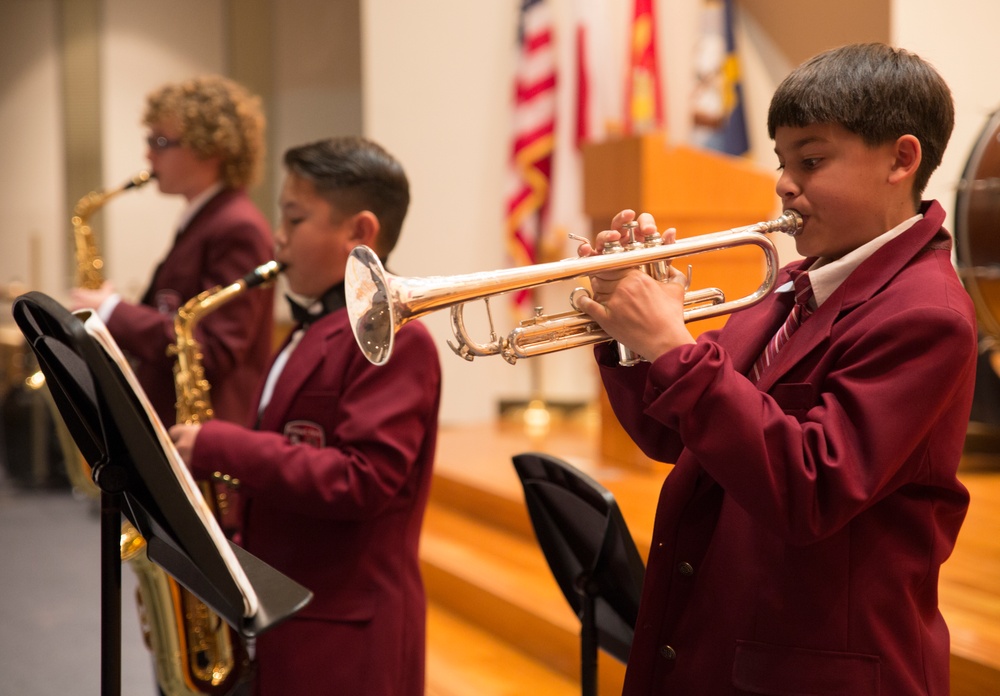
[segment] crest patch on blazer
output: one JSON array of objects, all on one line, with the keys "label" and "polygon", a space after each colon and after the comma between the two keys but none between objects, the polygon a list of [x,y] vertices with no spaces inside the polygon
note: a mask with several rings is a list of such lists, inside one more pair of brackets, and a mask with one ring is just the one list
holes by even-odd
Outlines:
[{"label": "crest patch on blazer", "polygon": [[163,314],[174,314],[180,307],[184,300],[176,290],[172,289],[161,289],[155,293],[154,302],[158,311]]},{"label": "crest patch on blazer", "polygon": [[296,420],[286,423],[283,433],[292,444],[304,444],[312,446],[316,448],[322,448],[325,444],[325,432],[322,426],[315,422],[303,420]]}]

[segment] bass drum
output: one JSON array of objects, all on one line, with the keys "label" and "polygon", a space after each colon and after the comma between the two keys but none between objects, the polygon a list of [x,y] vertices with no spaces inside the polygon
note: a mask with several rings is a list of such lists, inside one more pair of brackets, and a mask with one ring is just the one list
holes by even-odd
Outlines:
[{"label": "bass drum", "polygon": [[980,331],[988,347],[1000,349],[1000,109],[990,117],[975,144],[958,187],[956,202],[956,251],[959,273],[975,305]]},{"label": "bass drum", "polygon": [[979,461],[978,466],[998,467],[995,455],[1000,454],[1000,109],[989,118],[974,146],[958,187],[955,211],[956,254],[960,276],[974,303],[979,326],[980,346],[974,396],[965,446],[966,455],[981,454],[989,457],[963,457],[964,466],[969,467],[971,461]]}]

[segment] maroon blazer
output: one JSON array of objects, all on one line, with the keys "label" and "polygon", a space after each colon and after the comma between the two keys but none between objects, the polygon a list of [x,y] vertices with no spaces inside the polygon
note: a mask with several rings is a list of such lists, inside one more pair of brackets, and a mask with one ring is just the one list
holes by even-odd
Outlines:
[{"label": "maroon blazer", "polygon": [[190,468],[197,479],[219,469],[240,479],[245,513],[241,544],[250,552],[314,592],[314,600],[290,620],[257,638],[258,695],[363,694],[367,696],[420,696],[424,687],[426,600],[418,561],[418,540],[429,491],[436,441],[441,379],[437,352],[426,328],[414,321],[396,333],[392,358],[382,367],[370,365],[357,346],[343,308],[314,323],[305,333],[278,380],[257,432],[215,420],[203,426],[196,441]]},{"label": "maroon blazer", "polygon": [[[270,229],[262,214],[242,190],[224,190],[208,201],[183,230],[156,271],[141,304],[119,303],[108,321],[109,330],[122,349],[137,361],[136,375],[161,419],[168,426],[176,421],[176,399],[173,372],[175,359],[167,355],[167,347],[176,341],[172,322],[178,307],[207,289],[231,284],[273,257]],[[200,345],[216,418],[245,423],[254,389],[271,353],[273,325],[273,288],[247,291],[201,318],[194,333]]]},{"label": "maroon blazer", "polygon": [[[956,476],[971,407],[978,337],[971,303],[952,266],[943,209],[935,203],[924,206],[924,219],[870,256],[798,330],[756,386],[743,377],[790,309],[793,293],[776,293],[758,305],[734,315],[723,329],[638,368],[616,368],[602,351],[602,376],[617,415],[632,437],[650,457],[676,463],[660,494],[640,611],[626,676],[625,695],[839,694],[942,695],[949,693],[949,634],[936,603],[939,567],[951,552],[967,509],[968,495]],[[811,259],[790,264],[790,268],[809,267]],[[778,284],[790,278],[784,268]]]}]

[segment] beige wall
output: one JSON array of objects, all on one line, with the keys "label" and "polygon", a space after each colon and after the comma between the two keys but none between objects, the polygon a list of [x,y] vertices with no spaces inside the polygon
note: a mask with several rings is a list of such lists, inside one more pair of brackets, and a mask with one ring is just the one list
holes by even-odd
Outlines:
[{"label": "beige wall", "polygon": [[63,192],[62,132],[58,100],[59,78],[58,58],[53,49],[56,43],[54,3],[25,1],[0,4],[0,45],[4,46],[4,57],[0,64],[0,208],[3,220],[0,224],[0,283],[18,282],[46,288],[59,287],[64,250],[50,232],[65,223],[60,211]]},{"label": "beige wall", "polygon": [[[255,0],[253,6],[266,15],[256,29],[266,34],[272,59],[267,108],[270,120],[272,190],[260,194],[273,199],[280,176],[279,157],[285,147],[326,135],[360,131],[380,141],[403,161],[412,179],[414,203],[392,270],[402,275],[447,275],[500,268],[507,264],[502,234],[516,2],[377,0]],[[812,3],[771,0],[736,0],[741,10],[738,32],[754,160],[769,171],[775,166],[763,119],[774,85],[804,56],[842,41],[886,38],[921,53],[939,68],[954,90],[959,119],[948,154],[929,191],[951,209],[962,166],[988,114],[1000,104],[1000,84],[994,75],[1000,49],[990,32],[1000,24],[1000,6],[992,0],[896,0]],[[65,201],[87,191],[65,191],[61,90],[57,51],[59,0],[0,0],[0,40],[6,55],[0,66],[0,198],[6,218],[0,236],[0,284],[20,280],[59,298],[67,291],[68,217]],[[232,10],[240,0],[177,0],[135,3],[130,0],[101,0],[100,102],[103,181],[92,182],[94,188],[119,183],[145,164],[140,120],[143,96],[161,82],[195,73],[230,70]],[[550,399],[589,400],[598,390],[588,350],[566,352],[513,367],[496,358],[465,363],[447,350],[447,312],[426,319],[438,339],[446,377],[442,419],[447,423],[492,419],[499,399],[525,399],[533,392],[533,377]],[[167,245],[181,204],[148,188],[109,205],[103,222],[109,274],[127,294],[138,294]],[[666,89],[670,141],[685,142],[698,1],[660,0],[658,7],[660,56]],[[604,51],[610,72],[621,74],[630,0],[606,2],[608,31]],[[551,0],[560,27],[564,25],[573,0]],[[552,311],[564,309],[564,293],[551,290],[544,301]],[[498,328],[506,332],[512,326],[500,301],[495,310]],[[470,310],[472,328],[482,325],[480,305]],[[560,57],[568,59],[568,43],[561,43]]]}]

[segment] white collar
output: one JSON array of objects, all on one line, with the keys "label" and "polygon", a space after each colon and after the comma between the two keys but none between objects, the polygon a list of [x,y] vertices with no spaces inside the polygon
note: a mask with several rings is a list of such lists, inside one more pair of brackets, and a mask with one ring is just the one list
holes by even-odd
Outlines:
[{"label": "white collar", "polygon": [[183,212],[177,226],[177,230],[184,230],[195,216],[205,205],[210,200],[221,191],[225,187],[220,180],[190,200]]}]

